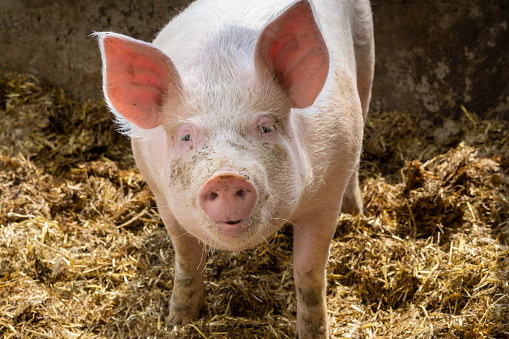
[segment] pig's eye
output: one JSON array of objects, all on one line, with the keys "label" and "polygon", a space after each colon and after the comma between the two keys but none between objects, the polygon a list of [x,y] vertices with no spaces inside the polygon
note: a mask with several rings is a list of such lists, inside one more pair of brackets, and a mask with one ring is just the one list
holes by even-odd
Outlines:
[{"label": "pig's eye", "polygon": [[253,135],[260,140],[267,142],[275,141],[277,137],[278,133],[278,128],[275,122],[274,118],[267,114],[259,117],[253,130],[257,134]]},{"label": "pig's eye", "polygon": [[269,133],[273,131],[274,129],[274,127],[272,126],[262,126],[261,129],[262,133]]},{"label": "pig's eye", "polygon": [[185,134],[187,135],[183,135],[181,138],[181,141],[190,141],[191,139],[191,138],[190,134]]}]

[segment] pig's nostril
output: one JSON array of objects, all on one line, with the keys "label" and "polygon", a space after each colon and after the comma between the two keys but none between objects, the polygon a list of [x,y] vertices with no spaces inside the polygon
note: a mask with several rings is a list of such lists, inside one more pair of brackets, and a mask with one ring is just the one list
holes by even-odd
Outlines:
[{"label": "pig's nostril", "polygon": [[239,189],[236,193],[236,195],[240,197],[244,197],[246,192],[245,190],[241,189]]},{"label": "pig's nostril", "polygon": [[218,194],[214,192],[211,192],[209,196],[210,200],[213,200],[217,198],[218,196]]}]

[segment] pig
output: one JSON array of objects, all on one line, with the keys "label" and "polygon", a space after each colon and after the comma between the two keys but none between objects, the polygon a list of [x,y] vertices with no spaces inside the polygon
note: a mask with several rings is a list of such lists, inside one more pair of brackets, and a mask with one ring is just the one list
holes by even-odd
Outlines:
[{"label": "pig", "polygon": [[237,252],[260,244],[286,224],[293,225],[293,270],[297,301],[296,338],[330,338],[326,298],[326,270],[331,242],[340,212],[363,213],[358,178],[364,124],[370,99],[374,65],[374,46],[371,8],[368,0],[197,0],[167,24],[150,43],[112,32],[97,33],[103,61],[103,90],[107,104],[114,115],[120,131],[131,138],[133,154],[138,168],[154,195],[159,213],[171,237],[175,252],[175,278],[169,309],[168,324],[186,324],[198,318],[204,301],[204,269],[207,251],[212,248]]}]

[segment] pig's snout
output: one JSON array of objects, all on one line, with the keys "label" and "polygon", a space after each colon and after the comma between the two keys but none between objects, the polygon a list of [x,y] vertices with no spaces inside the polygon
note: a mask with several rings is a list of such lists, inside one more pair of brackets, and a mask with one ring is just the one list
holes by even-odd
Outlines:
[{"label": "pig's snout", "polygon": [[253,184],[244,178],[232,172],[220,172],[215,174],[206,181],[199,191],[199,203],[204,212],[216,223],[235,225],[239,224],[248,217],[256,202],[257,198],[257,194],[256,189]]}]

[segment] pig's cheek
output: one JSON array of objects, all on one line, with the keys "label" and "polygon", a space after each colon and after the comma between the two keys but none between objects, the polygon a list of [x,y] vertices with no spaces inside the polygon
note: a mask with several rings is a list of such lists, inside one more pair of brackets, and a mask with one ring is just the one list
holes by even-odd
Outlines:
[{"label": "pig's cheek", "polygon": [[170,164],[170,169],[171,167],[169,182],[169,187],[175,190],[176,187],[187,187],[190,183],[190,179],[185,163],[181,157],[174,159]]},{"label": "pig's cheek", "polygon": [[[192,208],[198,208],[198,197],[197,193],[200,187],[200,181],[196,179],[193,175],[196,169],[203,166],[199,161],[199,155],[190,151],[180,156],[173,156],[170,162],[170,173],[169,182],[170,194],[168,198],[176,202],[180,201],[181,207]],[[183,200],[185,204],[182,203]]]},{"label": "pig's cheek", "polygon": [[282,176],[282,175],[286,175],[289,169],[288,156],[288,151],[282,145],[265,143],[263,146],[265,150],[263,158],[264,165],[267,171],[268,178],[278,178]]},{"label": "pig's cheek", "polygon": [[[296,175],[292,169],[293,168],[292,161],[287,148],[279,144],[266,144],[263,146],[264,150],[262,157],[262,163],[266,170],[266,176],[268,180],[267,187],[269,192],[270,200],[269,208],[273,209],[272,213],[281,214],[280,217],[286,217],[289,212],[293,207],[291,206],[297,198],[296,195],[296,191],[294,183]],[[270,194],[274,192],[278,192],[278,194]]]}]

